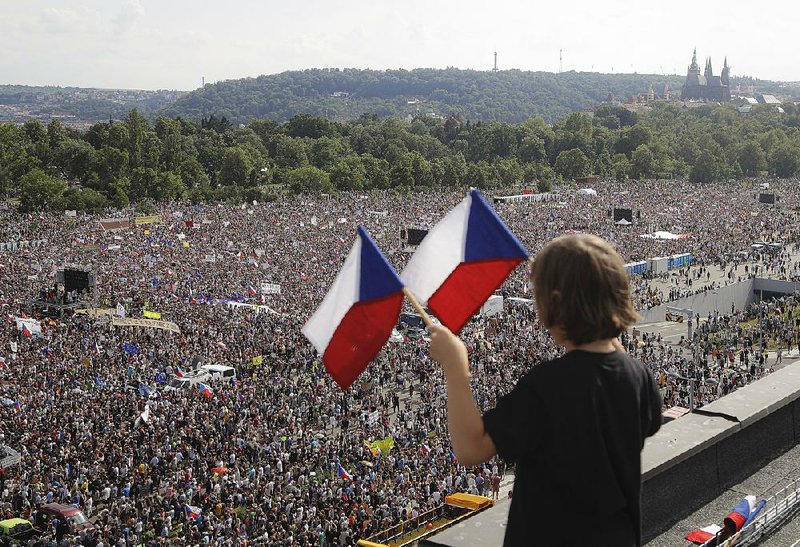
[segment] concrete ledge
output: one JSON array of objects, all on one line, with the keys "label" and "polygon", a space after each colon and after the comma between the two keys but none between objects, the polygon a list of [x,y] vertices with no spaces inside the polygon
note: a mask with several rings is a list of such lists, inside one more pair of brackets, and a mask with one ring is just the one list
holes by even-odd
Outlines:
[{"label": "concrete ledge", "polygon": [[663,426],[659,433],[647,440],[642,455],[643,499],[643,531],[645,540],[650,539],[676,522],[720,495],[728,487],[742,481],[766,463],[796,445],[800,439],[800,362],[788,366],[703,408],[697,413],[686,415]]}]

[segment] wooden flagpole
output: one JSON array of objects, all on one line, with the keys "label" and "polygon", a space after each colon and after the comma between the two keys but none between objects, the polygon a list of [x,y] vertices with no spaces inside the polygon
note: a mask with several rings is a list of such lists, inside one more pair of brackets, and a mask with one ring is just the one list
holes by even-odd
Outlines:
[{"label": "wooden flagpole", "polygon": [[427,328],[434,324],[430,318],[430,317],[411,292],[407,287],[403,287],[402,291],[409,301],[414,309],[416,310],[423,320]]}]

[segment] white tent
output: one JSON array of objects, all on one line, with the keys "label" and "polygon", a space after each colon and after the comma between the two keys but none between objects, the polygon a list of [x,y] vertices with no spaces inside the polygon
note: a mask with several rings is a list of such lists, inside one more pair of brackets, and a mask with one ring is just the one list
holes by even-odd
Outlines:
[{"label": "white tent", "polygon": [[589,188],[581,188],[583,189],[578,189],[576,193],[580,195],[594,196],[598,195],[597,194],[596,190]]},{"label": "white tent", "polygon": [[623,218],[616,222],[617,225],[620,225],[627,226],[632,224],[633,223],[624,218]]}]

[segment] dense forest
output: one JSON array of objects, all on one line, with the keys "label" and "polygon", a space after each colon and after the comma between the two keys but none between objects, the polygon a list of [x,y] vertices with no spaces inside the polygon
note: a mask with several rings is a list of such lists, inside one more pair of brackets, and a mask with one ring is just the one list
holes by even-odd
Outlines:
[{"label": "dense forest", "polygon": [[784,104],[784,114],[765,104],[744,115],[731,105],[689,108],[663,102],[641,117],[623,108],[604,104],[591,115],[574,112],[551,126],[538,116],[516,124],[501,122],[471,122],[455,116],[442,120],[420,115],[409,123],[403,118],[366,116],[345,123],[307,114],[297,115],[283,123],[261,118],[240,126],[213,115],[198,122],[162,117],[152,124],[134,110],[121,122],[97,123],[83,133],[72,132],[55,120],[46,126],[35,120],[20,126],[0,123],[0,194],[18,200],[21,210],[54,209],[98,210],[107,207],[166,200],[221,201],[271,200],[280,192],[311,193],[394,188],[405,192],[437,187],[519,188],[524,185],[546,190],[555,182],[591,174],[620,180],[656,177],[686,177],[699,183],[769,174],[780,178],[800,175],[800,109],[794,104]]},{"label": "dense forest", "polygon": [[[609,94],[623,101],[638,93],[645,93],[651,84],[657,94],[662,94],[666,85],[672,93],[679,93],[686,77],[673,75],[611,74],[575,72],[554,73],[511,70],[492,72],[450,68],[403,70],[310,69],[209,84],[188,94],[161,111],[165,116],[198,119],[211,116],[224,117],[237,124],[264,117],[283,122],[301,112],[341,121],[355,119],[365,114],[402,117],[433,114],[446,117],[457,116],[464,120],[520,123],[538,115],[549,123],[605,101]],[[790,95],[798,90],[772,82],[741,78],[742,83],[755,86],[757,92]],[[732,78],[733,86],[741,79]]]},{"label": "dense forest", "polygon": [[211,116],[224,117],[237,124],[264,117],[283,122],[298,113],[308,113],[339,121],[354,119],[366,114],[382,117],[435,114],[442,116],[460,116],[463,120],[519,123],[538,115],[550,122],[603,101],[610,94],[627,100],[632,94],[646,92],[651,82],[659,94],[667,84],[673,91],[683,85],[683,77],[627,74],[525,72],[517,70],[492,72],[451,69],[396,70],[314,69],[219,82],[194,91],[162,110],[164,115],[198,119]]}]

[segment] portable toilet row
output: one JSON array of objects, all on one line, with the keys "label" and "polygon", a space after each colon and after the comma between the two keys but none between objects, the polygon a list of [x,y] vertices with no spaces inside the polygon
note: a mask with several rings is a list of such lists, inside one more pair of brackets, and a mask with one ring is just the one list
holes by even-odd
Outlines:
[{"label": "portable toilet row", "polygon": [[629,274],[630,275],[641,275],[647,272],[649,265],[647,261],[642,261],[638,262],[634,262],[625,264],[625,267]]},{"label": "portable toilet row", "polygon": [[668,269],[676,269],[683,268],[689,266],[692,262],[692,258],[691,254],[687,253],[672,255],[668,260]]}]

